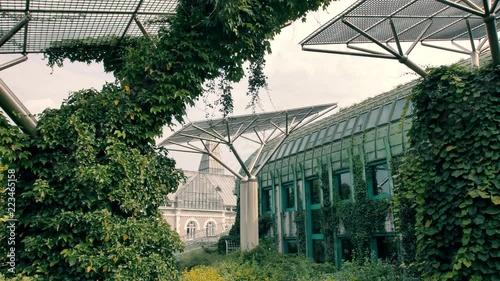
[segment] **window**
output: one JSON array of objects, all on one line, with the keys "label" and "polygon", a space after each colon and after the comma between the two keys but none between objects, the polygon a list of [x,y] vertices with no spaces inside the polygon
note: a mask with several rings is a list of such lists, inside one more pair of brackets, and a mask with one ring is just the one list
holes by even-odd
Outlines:
[{"label": "window", "polygon": [[192,240],[196,238],[196,223],[194,221],[190,221],[187,226],[187,238],[188,240]]},{"label": "window", "polygon": [[376,124],[381,107],[380,109],[380,107],[371,111],[370,114],[366,127],[366,129],[370,129],[376,126]]},{"label": "window", "polygon": [[348,261],[352,261],[353,259],[354,245],[353,245],[351,240],[347,238],[340,238],[340,248],[339,246],[341,261],[343,262]]},{"label": "window", "polygon": [[284,154],[283,153],[283,157],[289,156],[292,148],[294,145],[294,141],[291,141],[287,147],[287,148]]},{"label": "window", "polygon": [[342,136],[346,122],[347,121],[342,121],[342,122],[338,124],[338,127],[334,136],[333,140],[340,139]]},{"label": "window", "polygon": [[270,150],[267,150],[262,153],[258,162],[258,165],[261,165],[264,160],[268,154]]},{"label": "window", "polygon": [[345,137],[350,136],[356,120],[356,117],[352,117],[347,123],[343,136]]},{"label": "window", "polygon": [[300,138],[296,140],[293,146],[293,149],[291,150],[291,154],[293,154],[297,152],[300,144],[301,142],[301,138]]},{"label": "window", "polygon": [[285,240],[284,245],[284,252],[290,254],[297,254],[298,252],[298,245],[296,240]]},{"label": "window", "polygon": [[378,259],[379,260],[392,260],[397,258],[397,254],[398,248],[397,238],[394,236],[375,236],[373,239],[373,244],[375,247],[375,252]]},{"label": "window", "polygon": [[310,204],[312,205],[317,204],[321,204],[321,190],[318,179],[313,180],[309,181],[310,185]]},{"label": "window", "polygon": [[391,112],[392,106],[394,104],[390,103],[385,105],[384,106],[381,113],[378,124],[380,125],[385,124],[389,121],[389,117]]},{"label": "window", "polygon": [[278,152],[277,153],[276,160],[281,159],[284,155],[283,156],[284,152],[288,149],[286,148],[290,145],[289,141],[288,143],[282,144],[281,145],[281,146]]},{"label": "window", "polygon": [[262,191],[263,211],[265,213],[271,213],[272,211],[272,188],[267,188]]},{"label": "window", "polygon": [[324,144],[328,142],[331,142],[337,126],[337,124],[334,124],[330,127],[329,127],[325,137],[323,143]]},{"label": "window", "polygon": [[392,113],[391,121],[394,121],[400,119],[402,116],[404,108],[406,101],[405,99],[401,99],[396,102],[393,114]]},{"label": "window", "polygon": [[324,241],[319,239],[315,239],[314,241],[313,239],[313,258],[316,263],[324,263],[325,261],[325,248]]},{"label": "window", "polygon": [[206,228],[206,237],[212,237],[216,236],[216,226],[215,222],[211,221],[207,223]]},{"label": "window", "polygon": [[370,186],[371,196],[376,197],[386,197],[390,195],[389,171],[387,163],[379,163],[381,164],[370,165]]},{"label": "window", "polygon": [[348,200],[352,199],[352,176],[350,172],[348,171],[343,171],[345,172],[340,172],[336,174],[335,175],[335,186],[337,193],[342,200]]},{"label": "window", "polygon": [[311,135],[306,135],[302,140],[302,142],[298,151],[300,151],[298,152],[302,151],[306,149],[307,142],[308,144],[309,136]]},{"label": "window", "polygon": [[293,185],[287,185],[283,187],[283,207],[285,211],[291,211],[295,210],[295,189]]},{"label": "window", "polygon": [[354,132],[354,134],[359,132],[363,130],[364,125],[368,115],[368,113],[366,112],[360,115],[354,128],[353,134]]},{"label": "window", "polygon": [[317,146],[323,144],[323,140],[327,130],[325,127],[324,129],[322,129],[319,133],[316,141],[314,145]]},{"label": "window", "polygon": [[313,148],[316,141],[316,138],[318,134],[317,130],[316,132],[313,132],[310,137],[309,140],[308,144],[306,148],[307,149]]},{"label": "window", "polygon": [[311,220],[312,230],[312,234],[321,234],[321,227],[322,223],[321,218],[322,217],[321,213],[321,209],[314,209],[316,210],[311,210]]}]

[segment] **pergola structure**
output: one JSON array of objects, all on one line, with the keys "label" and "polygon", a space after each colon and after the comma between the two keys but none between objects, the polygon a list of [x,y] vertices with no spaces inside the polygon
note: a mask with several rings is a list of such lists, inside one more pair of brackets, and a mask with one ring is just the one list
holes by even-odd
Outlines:
[{"label": "pergola structure", "polygon": [[[43,53],[49,48],[63,47],[76,41],[83,45],[120,45],[126,37],[154,36],[162,26],[168,26],[167,19],[175,14],[178,0],[91,0],[84,1],[74,0],[1,0],[0,5],[0,54],[20,54],[21,57],[0,65],[0,71],[26,61],[28,53]],[[27,133],[34,134],[35,130],[36,120],[22,104],[4,82],[0,80],[0,106],[11,118],[18,125]]]},{"label": "pergola structure", "polygon": [[[494,65],[500,64],[500,50],[498,38],[498,22],[499,0],[359,0],[343,12],[322,26],[299,43],[304,51],[361,56],[397,60],[422,76],[426,76],[426,71],[407,57],[419,42],[424,46],[470,55],[473,65],[479,66],[479,53],[486,48],[490,48]],[[434,43],[438,41],[450,41],[453,47],[445,47]],[[375,43],[379,48],[378,50],[366,48],[366,43]],[[334,48],[311,48],[311,46],[328,45]],[[403,41],[412,44],[404,51],[402,46]],[[340,45],[345,45],[349,50],[338,50]],[[470,47],[465,47],[458,42],[466,42]]]},{"label": "pergola structure", "polygon": [[[176,151],[207,154],[223,166],[236,177],[241,180],[240,189],[240,242],[242,250],[248,250],[257,246],[259,241],[258,232],[258,186],[256,176],[288,136],[298,129],[316,120],[336,108],[337,103],[329,104],[266,113],[246,115],[189,123],[160,143],[160,146],[165,146],[172,151]],[[240,165],[243,175],[232,169],[221,159],[214,155],[213,150],[219,145],[224,145],[228,147]],[[250,163],[244,161],[234,144],[240,139],[256,143],[260,146]],[[259,160],[260,165],[256,165],[257,161],[261,156],[263,149],[271,139],[279,138],[279,140],[264,158]],[[216,146],[208,145],[216,142]]]}]

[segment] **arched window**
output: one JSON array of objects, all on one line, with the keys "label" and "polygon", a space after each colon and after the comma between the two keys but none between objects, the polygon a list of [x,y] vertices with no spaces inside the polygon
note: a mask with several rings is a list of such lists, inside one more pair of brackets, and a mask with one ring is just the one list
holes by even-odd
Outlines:
[{"label": "arched window", "polygon": [[206,224],[206,237],[211,237],[216,236],[216,226],[215,222],[211,221]]},{"label": "arched window", "polygon": [[187,226],[187,238],[188,240],[192,240],[195,239],[196,233],[196,223],[194,221],[190,221]]}]

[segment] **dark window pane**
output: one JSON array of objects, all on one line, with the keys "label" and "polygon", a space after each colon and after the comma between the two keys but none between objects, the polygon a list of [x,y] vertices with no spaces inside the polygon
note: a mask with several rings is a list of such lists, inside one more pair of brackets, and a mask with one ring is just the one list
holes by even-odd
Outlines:
[{"label": "dark window pane", "polygon": [[329,127],[326,135],[324,139],[323,144],[327,143],[332,141],[333,137],[334,134],[337,126],[337,124],[335,124],[330,127]]},{"label": "dark window pane", "polygon": [[406,101],[405,99],[401,99],[396,102],[395,106],[391,119],[391,121],[394,121],[400,119],[403,113],[403,111]]},{"label": "dark window pane", "polygon": [[358,119],[354,128],[354,132],[352,133],[357,133],[363,130],[363,127],[365,123],[366,119],[368,115],[368,113],[366,112],[362,114],[361,114]]},{"label": "dark window pane", "polygon": [[343,121],[342,122],[338,124],[338,127],[335,134],[333,139],[336,140],[336,139],[340,139],[342,136],[343,131],[346,123],[347,122]]},{"label": "dark window pane", "polygon": [[284,205],[286,209],[296,208],[295,207],[295,190],[292,185],[284,188]]},{"label": "dark window pane", "polygon": [[370,113],[369,119],[366,126],[366,129],[370,129],[374,127],[375,127],[379,113],[381,108],[377,108],[373,110]]},{"label": "dark window pane", "polygon": [[298,248],[297,241],[287,241],[285,242],[286,248],[286,253],[291,254],[297,254],[298,252]]},{"label": "dark window pane", "polygon": [[321,145],[323,142],[323,140],[325,136],[327,129],[325,128],[321,130],[318,135],[316,142],[315,141],[315,146]]},{"label": "dark window pane", "polygon": [[350,172],[345,172],[336,175],[336,180],[339,197],[343,200],[347,200],[351,199],[351,194],[352,176]]},{"label": "dark window pane", "polygon": [[310,135],[308,135],[304,137],[300,146],[299,151],[299,152],[305,150],[306,146],[308,142],[309,138]]},{"label": "dark window pane", "polygon": [[266,189],[262,191],[263,209],[264,212],[271,212],[272,210],[272,189]]},{"label": "dark window pane", "polygon": [[325,249],[323,240],[313,240],[313,257],[315,262],[320,263],[324,263],[325,261]]},{"label": "dark window pane", "polygon": [[378,125],[380,125],[384,124],[388,122],[389,116],[391,112],[392,107],[392,103],[388,104],[386,104],[382,109],[381,115],[379,119]]},{"label": "dark window pane", "polygon": [[321,210],[319,209],[315,210],[311,210],[311,218],[312,230],[312,234],[321,234],[321,223],[322,225],[321,218]]},{"label": "dark window pane", "polygon": [[373,195],[390,194],[389,175],[388,167],[386,163],[382,164],[371,166],[372,181],[372,185]]},{"label": "dark window pane", "polygon": [[352,261],[353,259],[353,253],[354,247],[350,239],[348,239],[342,238],[341,240],[340,238],[341,244],[341,258],[343,262],[348,261]]},{"label": "dark window pane", "polygon": [[310,197],[311,205],[318,204],[322,203],[321,202],[321,192],[319,184],[319,180],[315,179],[317,180],[311,180],[310,183]]},{"label": "dark window pane", "polygon": [[356,117],[352,117],[347,123],[346,128],[345,128],[343,136],[346,137],[350,136],[356,120]]},{"label": "dark window pane", "polygon": [[397,255],[397,241],[395,237],[383,236],[378,236],[374,238],[376,239],[377,255],[378,259],[383,260],[391,260],[396,259]]}]

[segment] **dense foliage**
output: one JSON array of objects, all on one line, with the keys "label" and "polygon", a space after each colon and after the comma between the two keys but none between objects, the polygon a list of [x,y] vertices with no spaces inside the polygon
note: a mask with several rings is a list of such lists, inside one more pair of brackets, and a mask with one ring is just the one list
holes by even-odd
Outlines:
[{"label": "dense foliage", "polygon": [[[270,41],[286,22],[303,17],[306,12],[327,5],[331,0],[255,1],[180,0],[177,10],[177,15],[165,21],[169,28],[162,28],[152,41],[146,38],[115,40],[106,45],[91,45],[87,40],[66,42],[46,51],[50,65],[61,65],[64,59],[87,62],[103,62],[107,71],[112,71],[117,79],[117,84],[105,85],[101,91],[91,89],[74,93],[58,110],[47,110],[39,117],[38,136],[30,139],[12,127],[2,118],[0,124],[2,170],[15,170],[18,180],[15,193],[16,203],[16,269],[18,273],[44,280],[68,279],[75,280],[93,280],[114,279],[141,280],[148,279],[175,280],[177,275],[172,254],[181,248],[177,235],[170,231],[157,212],[157,208],[167,193],[174,191],[182,174],[174,168],[174,162],[168,158],[165,151],[154,147],[154,137],[158,136],[165,125],[171,125],[173,120],[182,120],[187,105],[191,105],[207,89],[219,88],[222,93],[220,101],[226,114],[232,109],[231,82],[239,81],[244,75],[244,63],[249,60],[249,93],[256,99],[259,88],[265,86],[264,65],[264,54],[270,51]],[[7,256],[0,246],[2,259]],[[4,176],[2,186],[8,183]],[[2,242],[8,237],[3,233]],[[11,195],[5,192],[4,199]]]},{"label": "dense foliage", "polygon": [[500,106],[500,68],[468,69],[454,66],[435,68],[414,90],[412,100],[415,107],[415,115],[410,133],[410,144],[412,148],[406,157],[401,169],[405,176],[405,182],[410,192],[407,196],[416,198],[416,225],[418,245],[417,253],[422,263],[423,276],[431,280],[500,280]]}]

